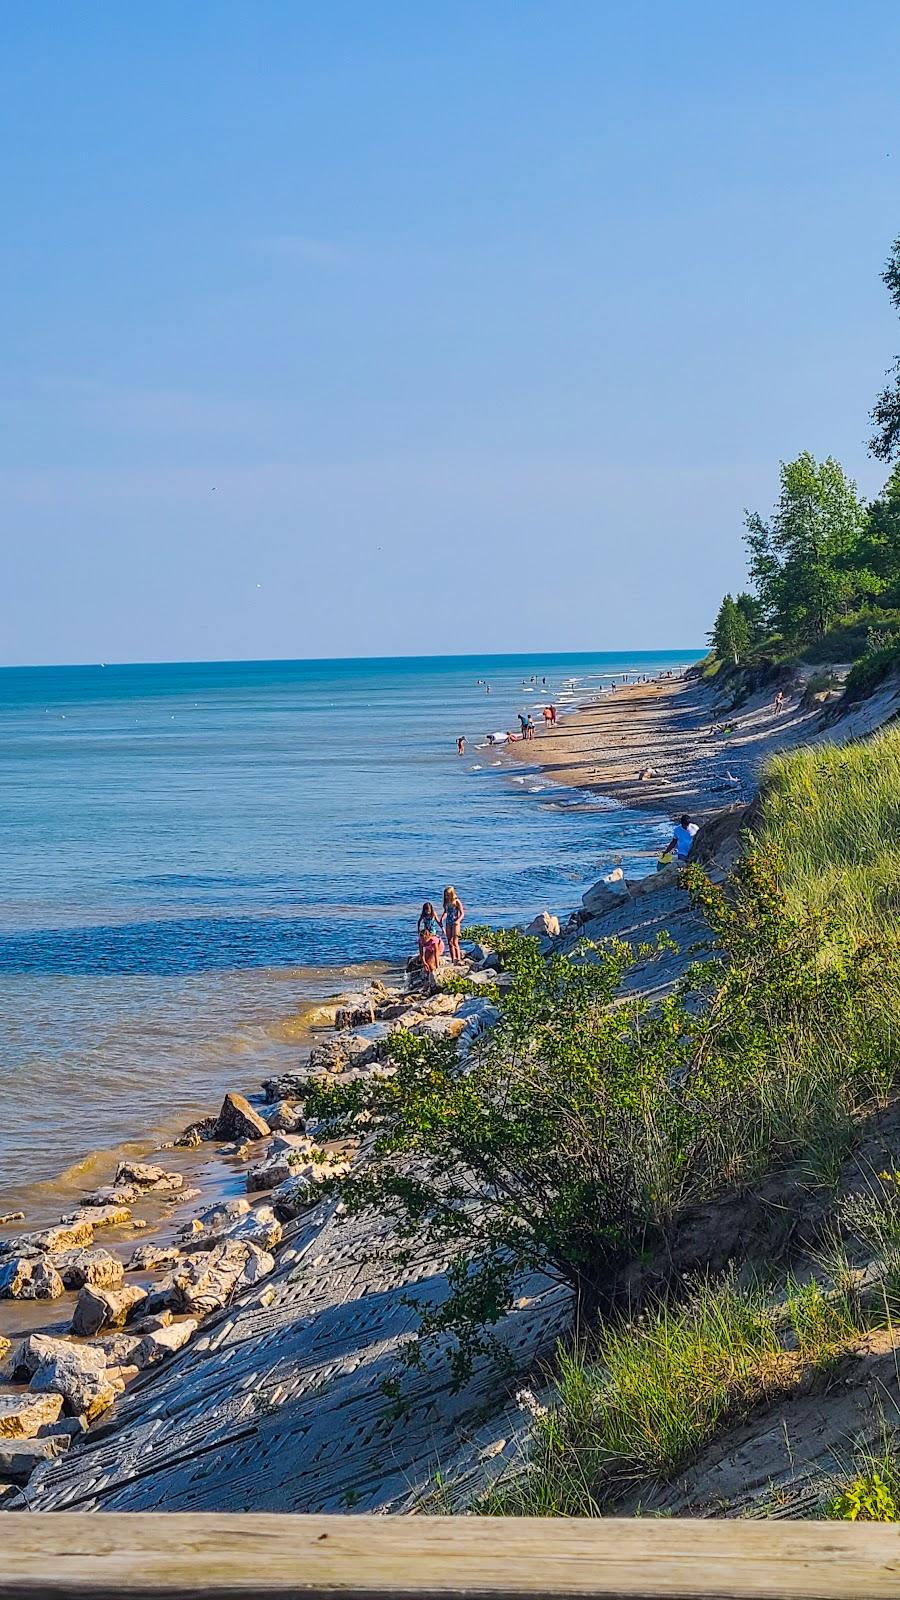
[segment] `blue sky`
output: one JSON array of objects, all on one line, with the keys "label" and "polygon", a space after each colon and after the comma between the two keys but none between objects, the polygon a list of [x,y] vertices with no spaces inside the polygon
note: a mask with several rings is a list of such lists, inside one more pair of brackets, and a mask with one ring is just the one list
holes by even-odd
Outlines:
[{"label": "blue sky", "polygon": [[866,457],[867,413],[900,340],[879,272],[900,223],[900,6],[877,1],[613,6],[601,0],[243,3],[8,0],[0,25],[0,318],[0,488],[4,538],[0,660],[9,663],[648,647],[700,645],[721,592],[742,582],[741,509],[772,504],[779,460],[804,448],[837,455],[871,494],[885,474]]}]

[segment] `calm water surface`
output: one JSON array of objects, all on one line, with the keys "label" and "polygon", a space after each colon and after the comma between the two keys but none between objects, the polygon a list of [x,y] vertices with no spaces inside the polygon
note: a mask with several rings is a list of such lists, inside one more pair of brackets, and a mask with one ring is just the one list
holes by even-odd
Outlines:
[{"label": "calm water surface", "polygon": [[[0,800],[3,822],[0,894],[0,1197],[152,1128],[173,1126],[214,1102],[224,1087],[254,1086],[264,1072],[296,1061],[304,1006],[347,982],[347,969],[401,961],[411,948],[418,906],[454,881],[472,917],[511,921],[546,907],[565,910],[615,857],[641,871],[668,822],[560,788],[476,745],[488,730],[513,726],[516,712],[554,699],[564,711],[626,669],[652,673],[695,659],[696,651],[648,654],[17,669],[0,670]],[[460,732],[470,740],[465,759],[454,754]]]}]

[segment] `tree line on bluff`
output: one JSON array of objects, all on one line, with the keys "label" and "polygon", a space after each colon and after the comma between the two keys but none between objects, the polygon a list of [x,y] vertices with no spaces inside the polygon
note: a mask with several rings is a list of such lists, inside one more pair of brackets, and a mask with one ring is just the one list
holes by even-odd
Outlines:
[{"label": "tree line on bluff", "polygon": [[[880,495],[867,504],[835,458],[817,461],[808,450],[780,467],[780,492],[772,515],[767,521],[756,511],[744,515],[752,591],[723,597],[709,640],[717,656],[736,665],[763,654],[782,654],[818,645],[819,659],[852,659],[864,655],[884,657],[886,665],[900,660],[900,354],[888,372],[888,382],[871,411],[874,432],[868,444],[873,457],[895,465]],[[900,237],[896,238],[882,276],[894,306],[900,314]],[[837,653],[832,655],[822,643],[834,631]]]}]

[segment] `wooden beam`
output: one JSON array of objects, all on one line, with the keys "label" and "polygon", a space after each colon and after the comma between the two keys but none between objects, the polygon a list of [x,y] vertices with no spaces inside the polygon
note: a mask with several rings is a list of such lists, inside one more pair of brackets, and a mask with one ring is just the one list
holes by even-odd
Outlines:
[{"label": "wooden beam", "polygon": [[392,1596],[474,1600],[581,1600],[822,1600],[897,1600],[900,1595],[900,1527],[823,1522],[687,1521],[664,1519],[596,1520],[256,1515],[6,1513],[0,1516],[0,1600],[238,1600],[385,1600]]}]

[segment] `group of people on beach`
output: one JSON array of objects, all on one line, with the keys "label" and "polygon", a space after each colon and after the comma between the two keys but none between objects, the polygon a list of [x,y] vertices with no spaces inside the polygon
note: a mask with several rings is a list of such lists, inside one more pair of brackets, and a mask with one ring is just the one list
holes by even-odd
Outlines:
[{"label": "group of people on beach", "polygon": [[433,976],[438,970],[444,950],[444,941],[442,934],[446,936],[449,959],[454,964],[461,963],[460,935],[464,914],[464,907],[454,887],[448,884],[443,893],[442,912],[438,913],[431,901],[424,902],[417,924],[418,948],[424,971]]}]

